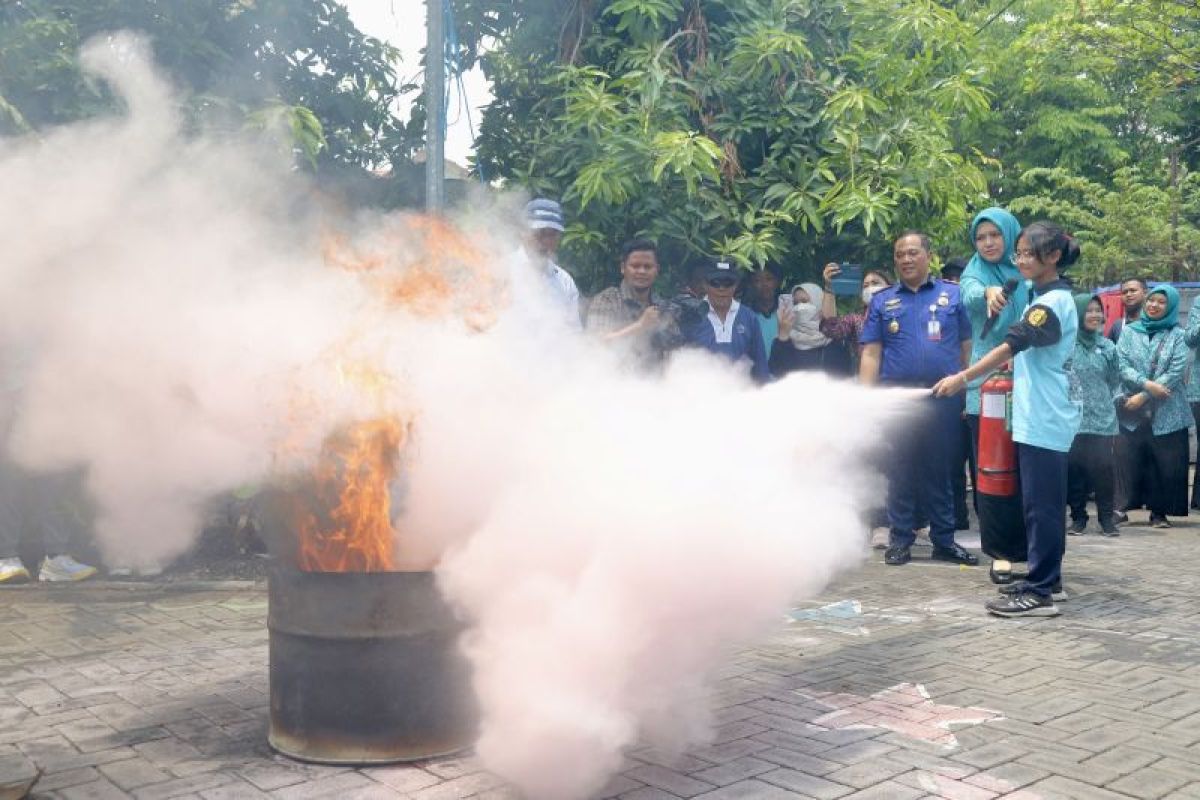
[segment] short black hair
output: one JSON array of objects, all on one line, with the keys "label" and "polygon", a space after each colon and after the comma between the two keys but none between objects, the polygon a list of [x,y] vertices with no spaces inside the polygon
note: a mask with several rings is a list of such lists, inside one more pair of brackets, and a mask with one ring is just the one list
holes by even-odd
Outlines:
[{"label": "short black hair", "polygon": [[964,271],[968,263],[968,259],[956,256],[946,260],[943,267],[943,273],[947,270],[956,271],[960,273]]},{"label": "short black hair", "polygon": [[1121,280],[1118,285],[1122,287],[1124,283],[1131,282],[1135,282],[1139,283],[1144,291],[1148,291],[1149,289],[1147,281],[1140,277],[1132,277],[1127,277]]},{"label": "short black hair", "polygon": [[893,245],[901,239],[911,236],[918,237],[924,250],[928,253],[932,253],[931,244],[931,239],[927,234],[921,231],[913,229],[909,229],[902,232],[893,239]]},{"label": "short black hair", "polygon": [[655,242],[651,240],[643,238],[638,238],[626,242],[621,248],[620,263],[624,265],[628,258],[633,252],[646,251],[653,253],[657,261],[658,255],[657,246]]}]

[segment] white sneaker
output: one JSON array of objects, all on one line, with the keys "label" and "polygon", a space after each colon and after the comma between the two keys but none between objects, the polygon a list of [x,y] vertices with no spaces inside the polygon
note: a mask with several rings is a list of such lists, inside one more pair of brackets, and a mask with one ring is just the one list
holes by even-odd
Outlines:
[{"label": "white sneaker", "polygon": [[8,558],[0,559],[0,583],[8,583],[12,584],[28,582],[31,578],[30,574],[23,564],[19,557],[12,557]]},{"label": "white sneaker", "polygon": [[59,555],[52,558],[48,557],[43,559],[39,573],[39,580],[45,582],[68,582],[81,581],[91,577],[97,573],[97,568],[80,563],[68,555]]}]

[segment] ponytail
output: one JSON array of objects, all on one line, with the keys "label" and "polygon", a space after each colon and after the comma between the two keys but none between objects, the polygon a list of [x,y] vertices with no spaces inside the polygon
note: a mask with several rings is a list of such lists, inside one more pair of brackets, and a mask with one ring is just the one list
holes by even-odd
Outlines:
[{"label": "ponytail", "polygon": [[1077,239],[1066,233],[1060,226],[1048,221],[1039,221],[1026,226],[1021,232],[1018,239],[1024,239],[1037,256],[1039,260],[1045,262],[1051,253],[1058,252],[1060,256],[1057,265],[1059,271],[1065,270],[1080,258],[1080,247]]}]

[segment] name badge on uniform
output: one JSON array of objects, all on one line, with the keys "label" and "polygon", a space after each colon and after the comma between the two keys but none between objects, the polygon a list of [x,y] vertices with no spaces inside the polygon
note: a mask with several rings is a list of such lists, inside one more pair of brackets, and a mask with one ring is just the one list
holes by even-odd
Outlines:
[{"label": "name badge on uniform", "polygon": [[947,294],[943,292],[937,299],[937,305],[943,307],[947,307],[949,304],[949,299]]},{"label": "name badge on uniform", "polygon": [[942,337],[940,322],[936,315],[937,305],[930,305],[930,318],[927,324],[927,337],[929,341],[940,341]]},{"label": "name badge on uniform", "polygon": [[883,307],[884,311],[891,311],[900,307],[902,300],[899,298],[890,298],[884,302]]}]

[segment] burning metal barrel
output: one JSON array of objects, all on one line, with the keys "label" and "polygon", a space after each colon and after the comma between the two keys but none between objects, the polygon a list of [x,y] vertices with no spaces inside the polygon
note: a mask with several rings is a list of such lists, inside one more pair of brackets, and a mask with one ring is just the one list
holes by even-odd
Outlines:
[{"label": "burning metal barrel", "polygon": [[270,745],[281,754],[302,760],[335,764],[373,764],[429,758],[462,750],[474,741],[476,712],[468,664],[457,643],[463,627],[441,596],[431,571],[398,571],[395,534],[391,519],[391,484],[406,429],[394,418],[381,418],[346,425],[327,436],[313,473],[266,493],[267,533],[276,562],[269,576]]},{"label": "burning metal barrel", "polygon": [[442,599],[431,572],[306,572],[277,564],[269,576],[270,745],[280,753],[301,760],[335,764],[373,764],[429,758],[462,750],[474,740],[476,714],[467,661],[456,645],[462,627]]}]

